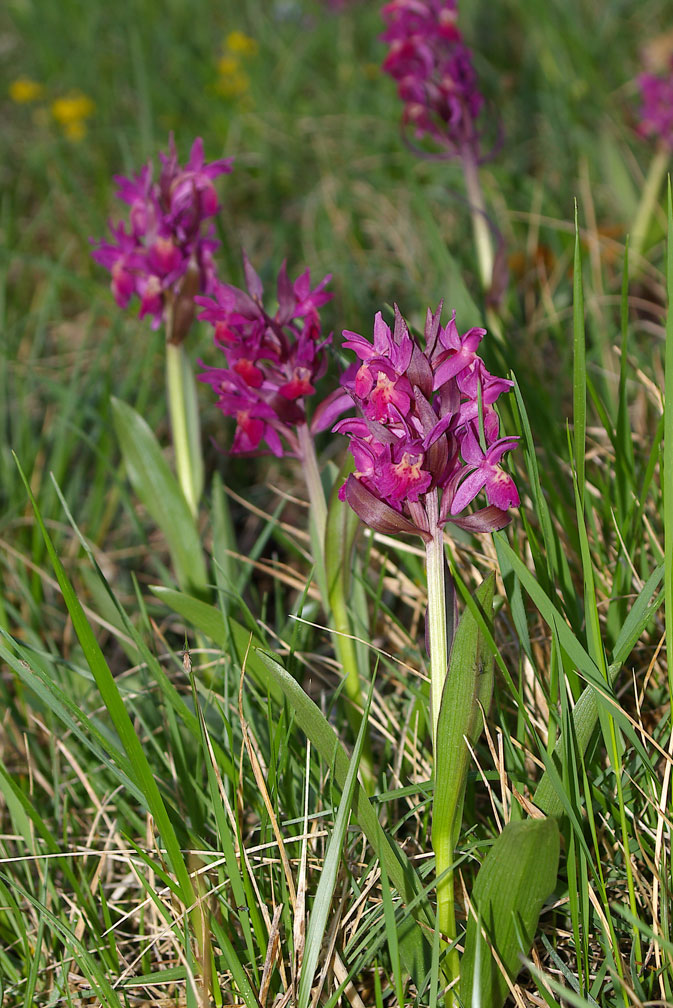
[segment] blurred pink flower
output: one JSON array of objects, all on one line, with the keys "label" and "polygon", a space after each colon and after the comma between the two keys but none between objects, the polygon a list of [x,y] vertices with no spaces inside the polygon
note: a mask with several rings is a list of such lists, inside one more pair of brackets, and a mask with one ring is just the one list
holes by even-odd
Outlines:
[{"label": "blurred pink flower", "polygon": [[129,206],[128,223],[110,224],[112,241],[97,240],[92,258],[111,272],[111,289],[118,305],[124,309],[135,294],[140,300],[139,317],[150,316],[155,329],[172,314],[172,330],[169,336],[175,343],[183,339],[193,315],[193,295],[199,291],[212,291],[215,280],[213,253],[220,243],[215,239],[213,224],[205,223],[219,212],[219,203],[213,180],[220,175],[231,171],[232,159],[223,159],[207,164],[204,160],[202,139],[194,140],[188,162],[183,168],[179,164],[172,134],[168,154],[159,153],[161,168],[158,181],[154,183],[152,165],[148,164],[133,178],[115,176],[118,187],[117,198]]},{"label": "blurred pink flower", "polygon": [[671,57],[667,73],[663,76],[647,73],[640,74],[638,78],[642,102],[638,130],[642,136],[655,138],[664,147],[673,151],[673,57]]},{"label": "blurred pink flower", "polygon": [[484,102],[478,86],[471,55],[457,26],[457,10],[455,0],[390,0],[381,10],[387,27],[381,38],[391,45],[382,67],[398,82],[398,95],[404,103],[403,123],[412,129],[416,137],[428,136],[458,157],[468,152],[479,161],[480,132],[478,121]]}]

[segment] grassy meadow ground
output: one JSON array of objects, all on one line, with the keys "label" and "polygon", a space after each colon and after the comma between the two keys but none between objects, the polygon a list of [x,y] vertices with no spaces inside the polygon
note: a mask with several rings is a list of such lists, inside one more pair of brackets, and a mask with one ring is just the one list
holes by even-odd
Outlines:
[{"label": "grassy meadow ground", "polygon": [[[202,135],[207,159],[234,156],[234,173],[219,180],[219,276],[241,285],[242,247],[269,284],[285,258],[291,273],[333,274],[324,325],[338,336],[343,328],[370,335],[374,312],[395,302],[416,325],[442,297],[463,330],[484,323],[485,311],[458,164],[419,159],[401,141],[395,84],[382,74],[379,3],[355,0],[338,12],[311,0],[115,0],[7,0],[0,11],[2,133],[0,151],[0,1005],[232,1005],[262,1008],[309,1002],[310,988],[292,1001],[298,956],[308,956],[304,914],[313,904],[344,786],[260,668],[241,683],[241,626],[284,663],[350,749],[353,740],[338,693],[339,671],[314,586],[302,475],[290,461],[229,459],[222,449],[232,435],[205,386],[199,388],[207,473],[199,526],[220,623],[172,607],[172,544],[130,487],[112,422],[111,396],[131,404],[168,446],[162,334],[114,305],[107,274],[91,260],[89,238],[102,236],[115,208],[113,174],[133,174],[174,136],[181,158]],[[664,565],[673,557],[673,500],[664,508],[663,473],[673,445],[664,435],[666,308],[664,187],[623,301],[623,244],[636,216],[654,149],[635,134],[638,71],[673,52],[673,18],[666,0],[473,1],[459,14],[502,147],[482,172],[486,199],[504,239],[509,275],[499,312],[503,335],[484,351],[493,371],[516,374],[520,396],[502,404],[503,427],[524,437],[511,462],[523,503],[503,535],[530,575],[515,567],[501,540],[462,534],[450,546],[457,574],[469,591],[496,569],[496,695],[470,769],[458,869],[465,891],[503,823],[524,816],[560,731],[573,732],[572,708],[585,687],[584,656],[613,673],[587,746],[568,746],[557,772],[561,860],[556,890],[544,906],[530,962],[511,991],[509,1005],[673,1005],[670,833],[671,693],[664,634]],[[355,573],[357,617],[379,660],[370,713],[377,780],[373,804],[380,821],[414,864],[432,907],[431,762],[425,669],[423,553],[412,543],[361,537]],[[409,978],[397,941],[410,915],[353,816],[333,872],[333,892],[320,949],[311,997],[325,1005],[436,1006],[438,977]],[[578,206],[586,323],[585,360],[573,355],[573,275],[575,198]],[[571,459],[583,394],[587,392],[584,520],[578,520]],[[125,750],[101,680],[108,669],[140,745]],[[177,857],[203,899],[196,914],[183,912],[172,877]],[[73,591],[68,608],[15,456]],[[198,325],[190,333],[190,354],[214,365],[210,326]],[[175,829],[179,853],[156,842],[159,800]],[[327,433],[318,444],[324,464],[340,465],[345,443]],[[30,95],[11,88],[22,77],[39,85]],[[157,783],[156,808],[147,801],[147,775]],[[255,44],[226,46],[234,30]],[[188,640],[194,679],[182,657]]]}]

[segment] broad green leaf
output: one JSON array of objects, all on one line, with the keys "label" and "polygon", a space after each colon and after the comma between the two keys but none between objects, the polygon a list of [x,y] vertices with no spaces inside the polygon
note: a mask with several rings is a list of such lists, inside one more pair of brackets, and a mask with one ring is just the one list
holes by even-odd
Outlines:
[{"label": "broad green leaf", "polygon": [[499,836],[481,865],[471,896],[471,905],[461,966],[461,998],[465,1006],[479,1005],[483,1008],[502,1008],[510,988],[493,954],[493,949],[511,979],[515,981],[523,960],[530,952],[543,904],[555,887],[558,868],[560,841],[558,827],[553,817],[510,822]]},{"label": "broad green leaf", "polygon": [[173,564],[176,578],[181,587],[198,595],[207,594],[207,575],[201,539],[187,501],[164,456],[154,434],[144,419],[129,405],[113,397],[112,402],[114,422],[128,476],[136,494],[165,536]]},{"label": "broad green leaf", "polygon": [[[465,738],[474,746],[482,730],[482,706],[487,712],[490,706],[493,686],[493,656],[473,614],[467,608],[463,613],[454,638],[438,721],[432,832],[433,847],[436,851],[439,843],[451,846],[451,859],[454,838],[459,825],[456,819],[462,808],[470,756]],[[491,573],[475,592],[475,599],[483,612],[487,625],[491,626],[495,578]]]}]

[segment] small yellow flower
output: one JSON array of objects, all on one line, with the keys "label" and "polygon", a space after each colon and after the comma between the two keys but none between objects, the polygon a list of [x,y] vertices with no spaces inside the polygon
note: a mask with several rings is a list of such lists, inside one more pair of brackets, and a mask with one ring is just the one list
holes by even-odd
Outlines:
[{"label": "small yellow flower", "polygon": [[232,77],[241,72],[240,62],[236,58],[229,56],[224,56],[218,61],[217,68],[218,72],[221,77]]},{"label": "small yellow flower", "polygon": [[258,50],[258,45],[257,41],[238,30],[234,30],[227,35],[225,42],[226,48],[232,53],[245,57],[255,56]]},{"label": "small yellow flower", "polygon": [[81,140],[86,132],[85,120],[92,115],[95,108],[94,102],[80,91],[71,91],[66,95],[53,101],[51,105],[51,115],[59,124],[68,138],[72,140]]},{"label": "small yellow flower", "polygon": [[43,95],[43,88],[41,84],[27,77],[23,76],[13,81],[10,85],[9,90],[9,95],[12,101],[19,103],[29,103],[37,100]]},{"label": "small yellow flower", "polygon": [[250,83],[248,75],[242,70],[239,62],[235,57],[225,56],[218,61],[217,67],[219,76],[216,86],[216,90],[226,97],[234,98],[243,96],[248,91]]},{"label": "small yellow flower", "polygon": [[242,72],[236,74],[228,77],[222,77],[217,81],[216,89],[220,94],[226,97],[235,98],[244,96],[249,88],[249,79],[247,75]]}]

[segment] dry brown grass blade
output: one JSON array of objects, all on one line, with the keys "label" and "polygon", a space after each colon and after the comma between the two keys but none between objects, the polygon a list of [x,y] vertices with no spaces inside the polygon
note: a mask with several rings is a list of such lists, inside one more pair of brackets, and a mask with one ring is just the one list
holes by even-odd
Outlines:
[{"label": "dry brown grass blade", "polygon": [[275,962],[278,954],[280,939],[279,923],[282,914],[283,906],[280,904],[275,908],[269,931],[267,953],[263,969],[258,1000],[260,1004],[261,1008],[266,1008],[266,1004],[267,1000]]}]

